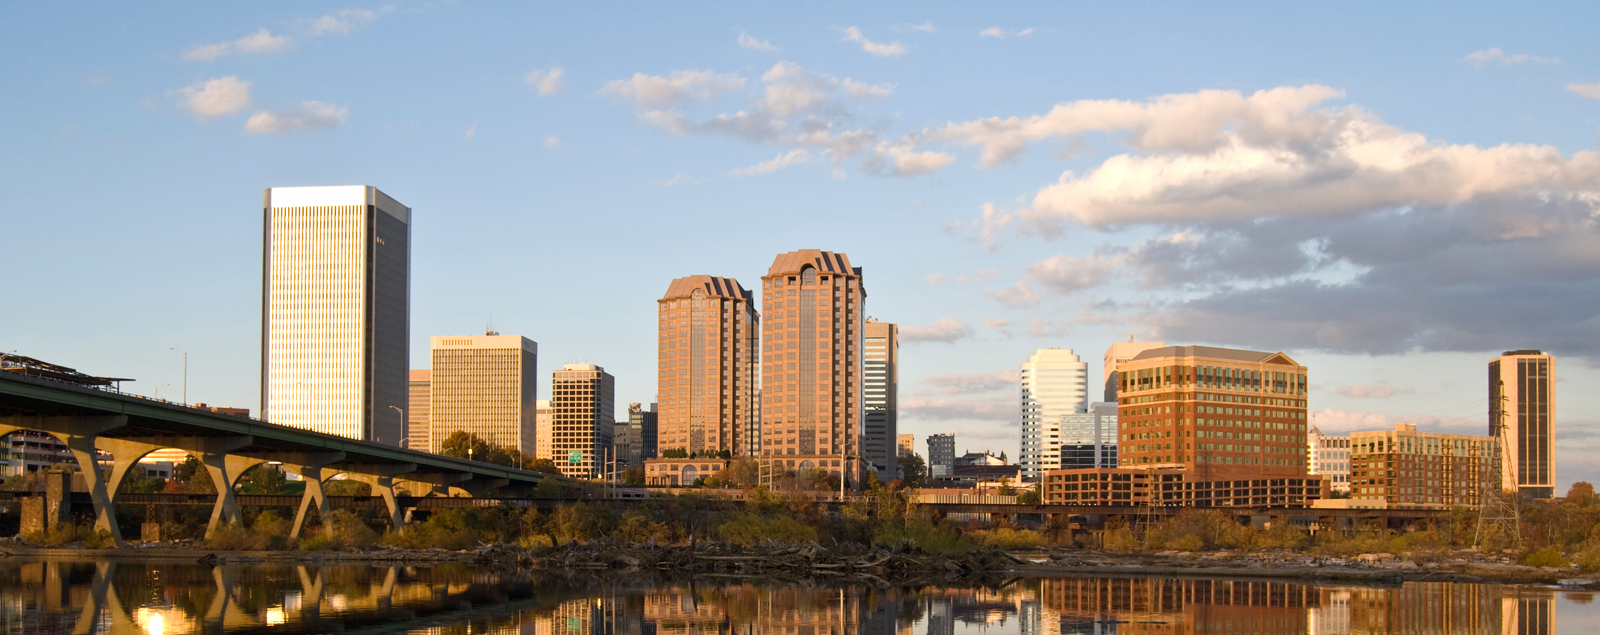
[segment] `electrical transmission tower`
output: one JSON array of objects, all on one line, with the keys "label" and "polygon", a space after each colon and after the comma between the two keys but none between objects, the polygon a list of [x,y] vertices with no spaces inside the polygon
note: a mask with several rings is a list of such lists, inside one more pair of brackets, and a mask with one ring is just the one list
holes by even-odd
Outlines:
[{"label": "electrical transmission tower", "polygon": [[1477,525],[1474,544],[1480,548],[1489,536],[1498,535],[1511,541],[1513,546],[1521,546],[1519,495],[1514,484],[1508,493],[1505,487],[1505,469],[1515,470],[1515,463],[1510,454],[1509,432],[1507,404],[1509,400],[1501,380],[1498,388],[1491,419],[1491,436],[1496,440],[1489,469],[1492,479],[1480,479],[1480,514]]}]

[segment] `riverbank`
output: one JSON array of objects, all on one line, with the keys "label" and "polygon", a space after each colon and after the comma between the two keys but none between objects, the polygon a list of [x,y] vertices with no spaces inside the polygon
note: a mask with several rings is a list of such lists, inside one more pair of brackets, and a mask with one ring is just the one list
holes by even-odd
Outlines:
[{"label": "riverbank", "polygon": [[1153,554],[1082,550],[1029,551],[1023,552],[985,549],[964,553],[928,553],[914,547],[869,548],[859,545],[785,545],[776,543],[747,547],[709,541],[688,545],[631,544],[597,540],[543,549],[500,544],[469,550],[378,548],[360,551],[224,551],[181,545],[144,545],[103,549],[38,547],[18,541],[0,541],[0,557],[84,561],[101,560],[244,564],[267,562],[319,564],[324,563],[414,564],[467,563],[499,568],[598,573],[652,571],[674,574],[780,578],[857,579],[887,583],[969,580],[994,577],[1074,577],[1275,578],[1337,583],[1388,584],[1417,581],[1552,585],[1600,589],[1600,576],[1554,567],[1536,567],[1489,561],[1462,552],[1448,558],[1413,559],[1386,554],[1365,554],[1352,558],[1330,558],[1293,553],[1167,552]]}]

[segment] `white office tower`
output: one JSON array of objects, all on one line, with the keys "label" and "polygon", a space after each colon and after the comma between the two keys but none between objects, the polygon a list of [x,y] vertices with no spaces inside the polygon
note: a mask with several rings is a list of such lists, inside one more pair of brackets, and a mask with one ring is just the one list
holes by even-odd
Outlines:
[{"label": "white office tower", "polygon": [[481,336],[434,336],[430,338],[431,351],[430,452],[438,453],[449,436],[457,432],[473,433],[491,445],[514,449],[526,456],[535,456],[537,363],[537,343],[520,335],[500,335],[492,331]]},{"label": "white office tower", "polygon": [[410,209],[370,186],[268,188],[264,195],[263,300],[261,397],[263,418],[273,423],[397,446],[406,435],[406,422],[401,410],[408,406],[409,335]]},{"label": "white office tower", "polygon": [[1087,412],[1089,403],[1087,393],[1087,365],[1070,349],[1047,348],[1037,350],[1021,367],[1021,451],[1019,457],[1020,475],[1024,480],[1035,481],[1041,478],[1044,470],[1060,469],[1063,417]]},{"label": "white office tower", "polygon": [[862,441],[862,456],[876,472],[880,482],[887,483],[898,478],[897,382],[898,378],[898,328],[896,324],[881,322],[869,318],[864,325],[862,386],[864,410],[864,421]]}]

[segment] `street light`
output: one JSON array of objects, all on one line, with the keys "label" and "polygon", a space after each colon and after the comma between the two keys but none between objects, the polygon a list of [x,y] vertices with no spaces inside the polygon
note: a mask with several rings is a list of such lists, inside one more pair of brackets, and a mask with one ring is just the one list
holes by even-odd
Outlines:
[{"label": "street light", "polygon": [[166,383],[156,387],[154,393],[154,397],[152,398],[159,400],[159,390],[164,387],[170,386],[170,383]]},{"label": "street light", "polygon": [[[401,426],[402,434],[408,432],[407,427],[407,422],[404,410],[394,405],[390,405],[389,408],[397,411],[401,417]],[[409,438],[408,436],[401,439],[401,447],[405,447],[403,442]]]},{"label": "street light", "polygon": [[170,348],[168,349],[180,353],[183,357],[183,378],[182,397],[184,405],[188,405],[187,398],[187,353],[175,348]]}]

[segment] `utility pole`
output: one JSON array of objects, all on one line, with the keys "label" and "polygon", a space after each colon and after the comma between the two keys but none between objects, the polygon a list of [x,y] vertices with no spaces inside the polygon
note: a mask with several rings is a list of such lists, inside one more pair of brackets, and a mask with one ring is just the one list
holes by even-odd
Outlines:
[{"label": "utility pole", "polygon": [[175,348],[170,348],[170,350],[180,353],[183,358],[183,371],[182,394],[183,405],[188,406],[187,395],[187,353]]},{"label": "utility pole", "polygon": [[1507,405],[1510,399],[1505,393],[1504,381],[1499,381],[1496,401],[1491,416],[1491,437],[1495,438],[1489,470],[1493,480],[1481,480],[1480,515],[1477,525],[1474,545],[1481,548],[1490,534],[1497,534],[1509,538],[1514,547],[1522,544],[1520,528],[1520,493],[1516,487],[1514,478],[1510,493],[1506,491],[1504,469],[1515,470],[1514,457],[1510,457],[1509,430]]},{"label": "utility pole", "polygon": [[401,418],[401,429],[403,437],[399,447],[405,448],[405,442],[409,440],[409,436],[408,421],[407,421],[404,409],[398,407],[390,404],[389,408],[396,410],[399,414]]}]

